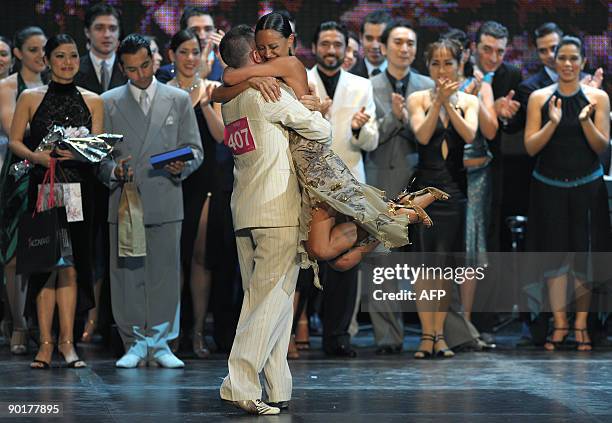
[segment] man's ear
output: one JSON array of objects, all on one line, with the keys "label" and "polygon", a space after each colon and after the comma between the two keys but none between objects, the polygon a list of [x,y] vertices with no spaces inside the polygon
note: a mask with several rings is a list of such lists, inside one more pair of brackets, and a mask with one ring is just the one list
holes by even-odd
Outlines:
[{"label": "man's ear", "polygon": [[90,33],[88,28],[84,28],[84,34],[87,40],[90,41]]},{"label": "man's ear", "polygon": [[127,75],[125,71],[122,63],[121,60],[118,60],[118,64],[119,68],[123,75],[127,77]]},{"label": "man's ear", "polygon": [[251,58],[253,62],[258,64],[263,63],[263,61],[257,50],[252,50],[250,54],[251,54]]},{"label": "man's ear", "polygon": [[387,55],[387,49],[385,44],[381,43],[380,46],[381,51],[382,55],[386,57]]}]

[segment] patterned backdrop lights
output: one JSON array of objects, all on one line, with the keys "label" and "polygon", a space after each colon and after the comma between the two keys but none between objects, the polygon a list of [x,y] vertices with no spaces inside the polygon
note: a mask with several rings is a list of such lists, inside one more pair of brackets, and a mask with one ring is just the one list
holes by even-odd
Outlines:
[{"label": "patterned backdrop lights", "polygon": [[[226,30],[233,24],[242,23],[254,24],[259,16],[275,9],[286,9],[296,18],[298,37],[297,53],[308,65],[315,64],[309,48],[313,30],[320,21],[334,19],[342,20],[353,30],[358,31],[365,15],[374,10],[387,9],[394,15],[408,18],[417,25],[419,36],[419,44],[423,46],[436,39],[439,33],[450,27],[464,28],[472,38],[481,22],[491,19],[499,20],[510,29],[511,37],[505,60],[520,67],[525,76],[535,71],[539,65],[531,33],[540,23],[554,19],[566,33],[581,36],[587,48],[587,70],[591,71],[602,66],[606,76],[606,87],[610,87],[610,78],[612,74],[610,32],[608,27],[609,5],[604,2],[592,0],[580,2],[536,2],[524,0],[507,1],[503,0],[475,0],[465,1],[385,0],[377,1],[355,0],[334,0],[325,2],[318,0],[261,0],[110,0],[106,2],[122,10],[122,34],[137,32],[146,33],[157,37],[163,50],[172,34],[176,32],[180,15],[185,6],[200,6],[212,11],[218,28]],[[75,37],[79,46],[85,46],[82,24],[85,8],[99,0],[67,0],[63,1],[45,0],[6,0],[2,2],[3,12],[0,16],[2,35],[11,36],[17,29],[34,24],[43,27],[48,33],[67,32]],[[419,71],[425,71],[421,47],[414,65]]]}]

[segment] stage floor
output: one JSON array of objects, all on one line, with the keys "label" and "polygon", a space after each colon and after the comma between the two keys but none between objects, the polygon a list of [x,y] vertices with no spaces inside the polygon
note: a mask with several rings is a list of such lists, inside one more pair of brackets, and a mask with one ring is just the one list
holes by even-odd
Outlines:
[{"label": "stage floor", "polygon": [[[345,423],[428,422],[612,422],[612,351],[608,349],[588,354],[570,351],[551,354],[540,350],[515,350],[501,341],[501,348],[494,352],[460,353],[453,360],[412,360],[412,350],[397,356],[377,357],[372,347],[358,347],[359,356],[354,359],[328,359],[316,350],[303,354],[303,359],[290,362],[294,385],[290,409],[279,416],[258,418],[278,422],[341,422]],[[90,368],[82,370],[54,368],[49,371],[33,371],[28,368],[30,357],[11,357],[6,346],[0,346],[0,403],[59,402],[63,404],[63,419],[20,418],[15,421],[133,422],[246,422],[247,414],[219,400],[218,388],[227,371],[225,357],[217,354],[210,360],[187,360],[184,371],[152,368],[121,370],[114,368],[114,359],[94,346],[80,349],[82,358],[87,359]],[[372,338],[367,336],[356,339],[358,345],[372,345]],[[416,348],[417,337],[411,336],[406,339],[406,348]]]}]

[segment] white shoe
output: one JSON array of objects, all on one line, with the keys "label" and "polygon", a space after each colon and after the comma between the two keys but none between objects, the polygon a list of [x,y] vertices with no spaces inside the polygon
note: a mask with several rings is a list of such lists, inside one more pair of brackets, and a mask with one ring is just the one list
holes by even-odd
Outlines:
[{"label": "white shoe", "polygon": [[172,353],[168,353],[158,357],[156,357],[154,361],[160,366],[164,368],[170,368],[174,369],[179,368],[184,368],[184,362],[179,359]]},{"label": "white shoe", "polygon": [[233,401],[233,404],[238,407],[250,414],[259,415],[276,415],[280,414],[280,409],[276,407],[272,407],[257,398],[256,400],[249,400]]},{"label": "white shoe", "polygon": [[143,360],[142,358],[135,354],[129,353],[127,353],[119,359],[116,363],[115,366],[118,368],[135,368],[139,366],[139,365]]}]

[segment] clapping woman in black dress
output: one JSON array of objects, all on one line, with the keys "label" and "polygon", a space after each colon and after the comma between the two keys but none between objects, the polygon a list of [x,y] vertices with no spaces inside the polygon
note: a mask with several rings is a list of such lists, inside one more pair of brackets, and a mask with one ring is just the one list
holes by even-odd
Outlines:
[{"label": "clapping woman in black dress", "polygon": [[[537,158],[532,180],[527,245],[529,251],[557,253],[545,261],[544,277],[547,281],[549,298],[554,320],[554,328],[551,338],[545,343],[545,349],[552,351],[560,347],[570,332],[566,309],[566,291],[568,280],[569,263],[561,257],[570,252],[584,253],[609,251],[610,226],[607,193],[603,179],[603,170],[598,157],[608,146],[610,131],[610,102],[606,92],[580,83],[580,73],[585,63],[584,48],[579,38],[566,36],[560,41],[555,53],[556,70],[559,76],[558,83],[536,91],[529,98],[524,139],[527,152]],[[587,318],[590,302],[590,291],[586,283],[588,265],[585,261],[578,261],[573,265],[576,308],[574,328],[578,351],[590,351],[592,347],[587,330]],[[558,257],[562,262],[556,263]]]},{"label": "clapping woman in black dress", "polygon": [[[460,84],[458,72],[462,51],[461,45],[454,40],[442,39],[428,46],[426,57],[430,76],[436,83],[435,88],[416,92],[409,96],[408,105],[411,126],[417,140],[419,159],[415,181],[416,189],[432,186],[444,191],[451,196],[449,201],[433,203],[427,211],[436,225],[424,231],[422,227],[417,227],[413,237],[416,251],[428,253],[448,253],[465,251],[465,219],[467,196],[466,174],[463,163],[464,144],[473,142],[477,132],[479,106],[477,97],[457,90]],[[432,353],[444,357],[453,357],[453,353],[447,346],[443,333],[448,305],[446,301],[432,299],[426,303],[417,300],[418,312],[422,327],[421,344],[414,357],[420,359],[430,357]],[[422,280],[416,282],[418,297],[423,289],[442,288],[441,281]],[[435,265],[445,267],[445,260]]]},{"label": "clapping woman in black dress", "polygon": [[[73,330],[75,313],[93,307],[92,264],[92,240],[93,230],[90,219],[92,211],[91,185],[94,177],[91,165],[75,160],[69,150],[35,151],[42,139],[53,125],[68,127],[87,127],[92,134],[100,133],[103,125],[103,102],[99,96],[76,86],[73,81],[79,69],[79,55],[75,41],[69,35],[61,34],[50,38],[45,45],[45,61],[50,68],[51,82],[46,86],[24,91],[18,100],[11,128],[9,147],[14,154],[35,164],[31,172],[28,190],[29,204],[29,213],[34,212],[38,188],[53,156],[58,156],[57,160],[65,175],[65,182],[79,183],[81,187],[84,221],[69,223],[73,251],[74,265],[59,267],[51,274],[32,274],[29,281],[28,300],[35,303],[40,332],[40,347],[35,359],[30,366],[35,369],[46,369],[50,367],[53,350],[52,324],[56,305],[59,313],[59,340],[58,349],[69,367],[81,368],[87,365],[77,357],[73,342]],[[28,123],[30,127],[30,137],[23,139]]]},{"label": "clapping woman in black dress", "polygon": [[220,104],[211,102],[211,92],[219,83],[202,78],[198,72],[202,58],[202,52],[197,34],[187,29],[179,32],[172,37],[169,52],[170,57],[175,66],[176,75],[168,84],[182,89],[190,94],[196,117],[204,151],[204,160],[201,166],[182,183],[184,208],[184,215],[181,238],[181,259],[184,278],[188,277],[193,309],[193,335],[192,342],[194,354],[200,358],[208,358],[210,353],[204,337],[204,329],[211,290],[212,278],[210,262],[207,258],[208,246],[215,247],[209,240],[209,213],[212,196],[217,189],[217,174],[219,170],[216,159],[216,144],[223,142],[224,125],[221,116]]}]

